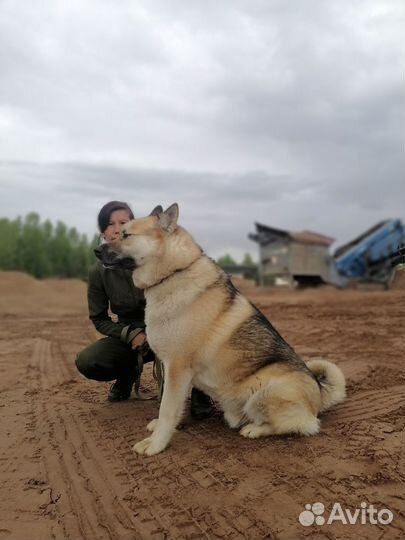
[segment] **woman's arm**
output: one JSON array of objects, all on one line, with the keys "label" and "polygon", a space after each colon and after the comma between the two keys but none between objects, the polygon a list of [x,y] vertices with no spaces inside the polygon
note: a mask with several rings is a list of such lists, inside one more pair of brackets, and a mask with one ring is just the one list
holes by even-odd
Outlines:
[{"label": "woman's arm", "polygon": [[118,338],[125,343],[130,344],[138,334],[144,332],[144,328],[136,328],[125,323],[113,322],[108,314],[109,300],[103,284],[102,278],[97,266],[90,271],[89,275],[87,292],[89,315],[90,320],[92,321],[97,331],[104,335]]}]

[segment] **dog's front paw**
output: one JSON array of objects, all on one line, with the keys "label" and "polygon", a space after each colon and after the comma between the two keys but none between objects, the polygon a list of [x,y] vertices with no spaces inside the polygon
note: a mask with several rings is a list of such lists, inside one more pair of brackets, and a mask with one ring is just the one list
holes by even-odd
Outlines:
[{"label": "dog's front paw", "polygon": [[147,424],[146,429],[147,431],[152,432],[154,431],[156,427],[158,422],[158,418],[155,418]]},{"label": "dog's front paw", "polygon": [[148,437],[137,443],[132,447],[132,450],[139,454],[145,454],[146,451],[149,446],[151,441],[151,437]]},{"label": "dog's front paw", "polygon": [[165,445],[159,443],[155,440],[153,440],[153,437],[148,437],[134,445],[133,448],[134,451],[141,455],[151,456],[156,454],[165,449]]}]

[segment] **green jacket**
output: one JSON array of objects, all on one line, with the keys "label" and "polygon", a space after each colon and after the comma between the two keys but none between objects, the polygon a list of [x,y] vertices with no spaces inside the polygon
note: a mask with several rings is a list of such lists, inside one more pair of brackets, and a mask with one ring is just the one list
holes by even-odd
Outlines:
[{"label": "green jacket", "polygon": [[[96,265],[90,270],[88,281],[88,297],[89,317],[98,332],[107,336],[116,337],[129,344],[136,335],[145,329],[144,317],[145,313],[145,301],[143,291],[135,287],[132,278],[132,271],[125,269],[105,269],[101,262],[97,261]],[[114,322],[109,315],[109,306],[112,313],[118,316],[118,322]]]}]

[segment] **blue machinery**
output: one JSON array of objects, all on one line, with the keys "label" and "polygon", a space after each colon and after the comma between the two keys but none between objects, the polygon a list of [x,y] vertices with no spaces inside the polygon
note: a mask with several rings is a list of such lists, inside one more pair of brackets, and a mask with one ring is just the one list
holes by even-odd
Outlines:
[{"label": "blue machinery", "polygon": [[337,249],[333,256],[331,270],[330,282],[342,288],[350,281],[372,281],[388,285],[393,268],[393,263],[403,251],[403,245],[405,241],[405,227],[399,219],[391,219],[380,222],[352,241]]}]

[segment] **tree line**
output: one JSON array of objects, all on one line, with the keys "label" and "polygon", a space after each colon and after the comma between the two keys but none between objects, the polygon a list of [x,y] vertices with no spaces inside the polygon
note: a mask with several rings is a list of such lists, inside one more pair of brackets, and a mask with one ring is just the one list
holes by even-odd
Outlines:
[{"label": "tree line", "polygon": [[55,225],[49,220],[42,222],[39,215],[32,211],[24,218],[19,218],[12,220],[5,218],[0,218],[0,269],[21,271],[32,275],[37,278],[55,277],[66,278],[86,278],[89,270],[96,260],[93,251],[99,243],[98,234],[88,241],[87,235],[81,234],[74,228],[67,227],[63,222],[59,221]]},{"label": "tree line", "polygon": [[[63,222],[59,221],[55,225],[49,220],[42,222],[40,216],[32,211],[23,218],[19,217],[13,220],[6,218],[0,218],[0,270],[12,270],[25,272],[37,278],[55,277],[64,278],[86,278],[90,268],[95,262],[94,249],[99,245],[99,236],[95,235],[90,241],[85,234],[81,234],[74,228],[68,228]],[[218,264],[225,267],[237,265],[236,261],[228,254],[217,259]],[[247,266],[255,266],[250,255],[246,254],[241,264]]]},{"label": "tree line", "polygon": [[230,266],[237,266],[240,264],[244,266],[254,267],[255,265],[254,261],[249,253],[246,253],[241,263],[236,262],[234,258],[231,255],[227,254],[218,258],[217,263],[221,266],[225,267]]}]

